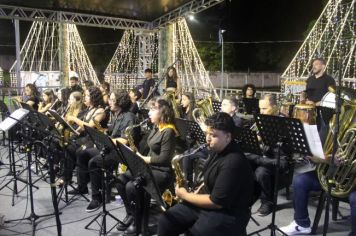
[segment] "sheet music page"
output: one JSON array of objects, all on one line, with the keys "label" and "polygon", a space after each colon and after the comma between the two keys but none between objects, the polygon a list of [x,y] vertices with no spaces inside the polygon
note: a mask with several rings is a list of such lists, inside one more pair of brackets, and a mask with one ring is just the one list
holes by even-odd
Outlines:
[{"label": "sheet music page", "polygon": [[[14,111],[14,112],[10,114],[10,117],[7,117],[4,121],[0,123],[0,130],[5,131],[9,130],[11,128],[20,120],[27,114],[30,112],[26,109],[20,108]],[[11,118],[12,117],[14,118]]]},{"label": "sheet music page", "polygon": [[314,156],[323,159],[325,159],[324,153],[322,145],[319,134],[317,129],[317,125],[313,125],[303,124],[305,132],[310,149],[310,150],[313,155]]}]

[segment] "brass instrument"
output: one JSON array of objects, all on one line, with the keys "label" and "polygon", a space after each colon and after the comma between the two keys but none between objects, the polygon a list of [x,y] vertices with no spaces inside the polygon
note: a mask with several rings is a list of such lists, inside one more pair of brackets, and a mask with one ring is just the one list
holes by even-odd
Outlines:
[{"label": "brass instrument", "polygon": [[128,126],[125,130],[124,133],[128,141],[130,147],[135,154],[138,150],[138,149],[135,144],[133,137],[133,133],[132,133],[134,129],[141,126],[147,122],[148,122],[149,118],[146,118],[146,119],[139,123],[140,124],[132,125]]},{"label": "brass instrument", "polygon": [[[353,190],[356,185],[356,119],[356,91],[342,88],[341,89],[341,94],[347,94],[350,100],[344,102],[341,108],[339,133],[337,138],[338,144],[338,149],[335,156],[342,163],[337,169],[332,179],[328,179],[327,173],[328,171],[329,165],[325,163],[319,164],[317,168],[317,175],[323,189],[326,191],[328,190],[328,183],[333,183],[331,190],[331,195],[337,197],[345,197]],[[330,130],[324,145],[325,156],[330,155],[333,150],[333,129],[335,125],[335,115],[330,123]]]},{"label": "brass instrument", "polygon": [[104,111],[99,113],[94,116],[93,117],[92,119],[96,129],[101,132],[104,133],[106,133],[107,129],[107,128],[102,127],[100,123],[100,121],[99,123],[96,119],[95,121],[96,116],[98,116],[98,115],[106,113],[107,109],[106,107]]},{"label": "brass instrument", "polygon": [[[171,163],[173,169],[175,173],[176,181],[176,186],[180,187],[184,187],[185,185],[184,174],[180,166],[180,161],[185,157],[196,154],[198,152],[207,147],[207,144],[202,144],[191,152],[187,154],[183,154],[175,156],[172,160]],[[174,205],[172,203],[176,203],[180,200],[175,196],[173,195],[169,189],[166,189],[162,196],[162,197],[166,203],[170,206]]]},{"label": "brass instrument", "polygon": [[212,102],[212,98],[210,97],[207,98],[197,102],[196,104],[197,108],[196,108],[192,111],[192,115],[194,119],[198,124],[205,121],[205,119],[213,114],[214,114],[214,112]]},{"label": "brass instrument", "polygon": [[171,102],[172,106],[172,107],[174,111],[175,118],[180,118],[180,113],[179,111],[177,102],[175,96],[175,92],[169,91],[167,91],[164,96],[167,100]]}]

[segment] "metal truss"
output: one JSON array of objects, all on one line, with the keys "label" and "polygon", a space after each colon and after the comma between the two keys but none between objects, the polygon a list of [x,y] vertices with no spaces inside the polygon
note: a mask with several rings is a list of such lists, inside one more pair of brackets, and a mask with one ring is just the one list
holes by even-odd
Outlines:
[{"label": "metal truss", "polygon": [[140,30],[154,30],[155,28],[162,27],[179,18],[179,17],[183,17],[189,14],[194,14],[200,12],[220,3],[225,0],[193,0],[187,3],[152,21],[152,22],[128,19],[116,17],[112,17],[89,14],[79,13],[64,11],[58,11],[46,9],[40,9],[16,6],[2,5],[0,3],[0,19],[15,19],[31,21],[60,22],[86,26],[103,27],[108,28],[129,30],[127,29]]},{"label": "metal truss", "polygon": [[189,14],[195,14],[218,4],[224,1],[225,0],[193,0],[183,5],[156,19],[152,22],[153,28],[162,27],[163,27],[175,20],[185,16]]},{"label": "metal truss", "polygon": [[37,21],[54,22],[69,23],[78,25],[110,28],[119,29],[151,29],[151,24],[150,22],[135,20],[121,18],[79,13],[60,11],[41,9],[13,6],[4,5],[0,5],[0,18],[7,19],[16,19],[30,21]]}]

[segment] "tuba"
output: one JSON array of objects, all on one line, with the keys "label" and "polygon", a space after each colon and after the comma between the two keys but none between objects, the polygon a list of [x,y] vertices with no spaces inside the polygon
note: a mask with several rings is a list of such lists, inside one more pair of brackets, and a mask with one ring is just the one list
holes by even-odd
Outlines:
[{"label": "tuba", "polygon": [[214,114],[214,112],[212,102],[212,98],[210,97],[207,98],[197,102],[196,104],[197,108],[196,108],[192,111],[192,115],[194,119],[198,124],[205,121],[205,119],[213,114]]},{"label": "tuba", "polygon": [[[331,195],[335,197],[345,197],[353,190],[356,185],[356,119],[356,104],[355,100],[356,96],[356,91],[348,89],[341,88],[341,94],[347,94],[350,99],[345,101],[341,108],[339,133],[337,138],[338,144],[338,148],[336,152],[336,156],[341,163],[337,167],[336,171],[332,177],[332,179],[329,179],[327,174],[329,166],[328,164],[324,163],[319,164],[317,168],[317,175],[323,189],[326,191],[328,190],[328,183],[333,183],[331,190]],[[324,145],[324,149],[325,155],[330,155],[333,150],[333,128],[335,125],[335,115],[330,123],[330,129]]]},{"label": "tuba", "polygon": [[177,102],[175,97],[175,95],[176,97],[175,92],[169,91],[167,91],[164,96],[168,101],[170,101],[171,104],[174,111],[175,118],[180,118],[180,113],[179,111]]}]

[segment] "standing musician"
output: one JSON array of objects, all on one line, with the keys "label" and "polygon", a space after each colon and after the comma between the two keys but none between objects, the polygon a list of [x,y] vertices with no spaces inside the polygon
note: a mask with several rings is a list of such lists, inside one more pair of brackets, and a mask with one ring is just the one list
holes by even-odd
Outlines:
[{"label": "standing musician", "polygon": [[74,76],[70,77],[69,81],[69,85],[68,90],[69,88],[69,94],[76,91],[83,92],[83,90],[81,86],[79,84],[79,78],[77,76]]},{"label": "standing musician", "polygon": [[[155,84],[155,80],[152,77],[152,69],[148,68],[144,71],[145,80],[141,86],[140,92],[142,93],[142,98],[145,99],[146,99],[148,95],[149,95],[153,88]],[[153,94],[154,97],[157,94]]]},{"label": "standing musician", "polygon": [[165,88],[166,92],[174,92],[176,96],[181,94],[181,82],[179,77],[178,76],[177,71],[175,67],[169,67],[167,70],[165,84]]},{"label": "standing musician", "polygon": [[38,112],[42,113],[46,113],[52,106],[55,101],[55,95],[52,89],[47,89],[42,92],[42,100],[43,101],[39,102],[38,108]]},{"label": "standing musician", "polygon": [[84,125],[94,128],[100,128],[104,126],[104,123],[107,123],[107,117],[104,110],[103,105],[103,101],[101,93],[99,87],[91,87],[87,90],[85,90],[84,97],[84,103],[87,108],[82,118],[71,115],[66,116],[67,121],[77,125],[78,127],[76,130],[81,133],[79,137],[74,138],[75,144],[71,144],[67,147],[68,155],[70,160],[66,161],[67,165],[64,171],[64,181],[71,181],[74,167],[76,162],[76,151],[81,148],[81,149],[91,147],[94,145],[90,140],[89,137],[84,134]]},{"label": "standing musician", "polygon": [[[174,154],[175,144],[175,137],[177,133],[174,123],[174,113],[171,104],[167,101],[159,97],[155,97],[150,101],[151,107],[150,105],[149,117],[151,121],[155,126],[148,136],[148,143],[149,151],[147,156],[137,153],[151,168],[154,178],[161,193],[173,183],[174,176],[171,163]],[[120,222],[117,228],[120,231],[125,231],[125,234],[134,234],[136,231],[136,226],[133,221],[134,209],[131,202],[136,200],[138,195],[143,193],[138,193],[134,186],[132,175],[129,171],[127,171],[119,176],[119,183],[117,186],[118,192],[121,196],[123,200],[127,214],[123,221],[123,225]]]},{"label": "standing musician", "polygon": [[232,117],[225,113],[216,113],[206,120],[206,124],[208,127],[206,135],[206,141],[210,150],[208,159],[204,169],[204,193],[189,192],[183,187],[176,187],[176,196],[183,201],[169,209],[160,217],[158,227],[158,236],[170,236],[177,235],[187,232],[193,235],[245,235],[247,226],[250,216],[250,206],[252,202],[253,194],[253,173],[248,161],[244,156],[238,145],[234,140],[234,123]]},{"label": "standing musician", "polygon": [[312,68],[312,76],[307,79],[306,86],[306,93],[307,97],[306,104],[315,105],[317,108],[317,121],[318,129],[322,142],[324,142],[326,138],[328,131],[328,121],[323,119],[321,111],[319,107],[320,106],[320,102],[323,97],[328,91],[328,87],[336,85],[334,78],[326,74],[325,69],[326,71],[326,63],[324,59],[320,58],[313,59]]},{"label": "standing musician", "polygon": [[193,93],[189,92],[185,92],[182,94],[181,105],[182,109],[181,112],[181,116],[183,119],[190,120],[194,120],[192,114],[192,113],[195,108],[195,101]]},{"label": "standing musician", "polygon": [[[101,187],[101,179],[102,157],[99,150],[94,147],[90,147],[92,148],[80,149],[76,152],[77,160],[77,170],[78,194],[88,191],[87,185],[89,181],[91,182],[92,196],[92,200],[86,209],[87,212],[91,212],[97,210],[101,205],[102,201],[100,191]],[[128,143],[126,135],[124,131],[128,127],[137,123],[137,120],[134,114],[129,111],[131,104],[130,98],[126,91],[113,91],[110,95],[109,102],[111,111],[113,115],[107,133],[114,142],[118,141],[124,144]],[[119,161],[117,157],[112,153],[105,156],[105,168],[109,168],[114,169],[118,165]],[[131,134],[134,138],[136,136]]]},{"label": "standing musician", "polygon": [[[278,151],[274,149],[262,144],[262,148],[264,152],[263,156],[252,154],[248,154],[247,157],[249,160],[251,165],[254,170],[257,181],[261,187],[261,206],[257,211],[260,216],[264,216],[268,215],[272,212],[273,206],[273,184],[274,180],[275,168],[277,161],[278,155]],[[277,102],[275,96],[271,94],[265,94],[259,101],[260,113],[264,115],[270,115],[279,116]],[[280,161],[280,171],[282,174],[287,167],[288,161],[287,162],[288,156],[285,151],[282,146]],[[260,142],[261,140],[260,136],[259,138]]]},{"label": "standing musician", "polygon": [[34,84],[30,84],[30,83],[25,86],[24,91],[25,95],[23,100],[26,104],[30,105],[33,109],[37,111],[38,110],[38,106],[40,101],[39,96],[40,98],[39,93],[36,86]]},{"label": "standing musician", "polygon": [[245,84],[242,90],[243,95],[242,102],[243,109],[243,113],[252,115],[253,114],[258,114],[259,112],[259,102],[257,98],[255,96],[256,93],[256,89],[255,85],[251,84]]}]

